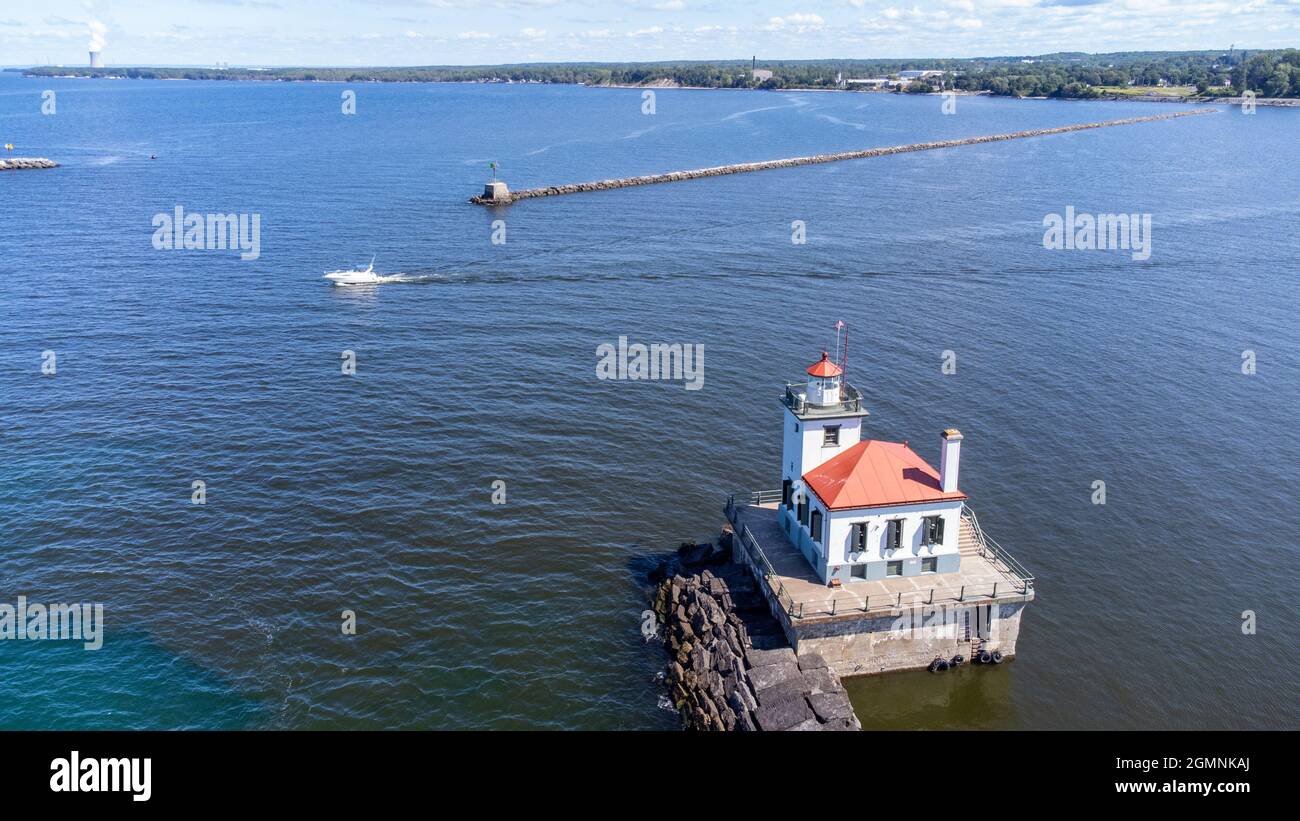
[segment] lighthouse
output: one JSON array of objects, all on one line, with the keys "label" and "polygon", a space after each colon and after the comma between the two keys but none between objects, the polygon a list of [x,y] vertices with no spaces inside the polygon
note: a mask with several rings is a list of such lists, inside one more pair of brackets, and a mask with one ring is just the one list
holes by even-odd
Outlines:
[{"label": "lighthouse", "polygon": [[941,469],[937,471],[905,442],[890,442],[863,437],[863,426],[868,415],[860,392],[845,380],[843,361],[836,363],[826,352],[806,369],[807,381],[785,385],[781,502],[778,513],[783,530],[823,583],[840,583],[957,572],[960,568],[959,526],[966,495],[957,487],[961,433],[954,428],[943,431],[940,450]]},{"label": "lighthouse", "polygon": [[969,659],[996,664],[1014,655],[1022,611],[1035,597],[1033,576],[983,530],[970,507],[961,480],[963,434],[953,426],[942,429],[928,460],[908,443],[872,438],[863,395],[846,377],[846,362],[837,340],[835,358],[825,351],[805,369],[803,381],[786,383],[781,395],[783,436],[780,489],[759,490],[744,505],[729,495],[725,509],[731,530],[732,560],[747,568],[796,654],[817,653],[837,674],[850,675],[919,668],[944,669]]}]

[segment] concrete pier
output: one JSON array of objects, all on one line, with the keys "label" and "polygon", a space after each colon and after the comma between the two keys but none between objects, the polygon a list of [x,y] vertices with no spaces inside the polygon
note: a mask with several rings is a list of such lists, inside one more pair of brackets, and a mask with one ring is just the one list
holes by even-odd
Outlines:
[{"label": "concrete pier", "polygon": [[727,516],[735,531],[732,559],[750,573],[767,602],[770,611],[798,655],[816,654],[839,676],[867,675],[901,670],[924,669],[937,658],[950,659],[960,654],[967,663],[984,651],[997,651],[1003,659],[1014,658],[1022,611],[1034,597],[1033,580],[1011,559],[991,548],[970,517],[961,520],[962,571],[933,577],[937,586],[928,585],[930,577],[898,577],[829,588],[814,575],[804,556],[792,545],[779,523],[775,505],[728,505]]},{"label": "concrete pier", "polygon": [[44,169],[59,167],[58,163],[48,159],[42,158],[11,158],[9,159],[0,159],[0,171],[5,170]]},{"label": "concrete pier", "polygon": [[496,190],[470,199],[471,204],[501,205],[525,199],[621,188],[799,166],[868,158],[969,145],[1052,135],[1101,128],[1151,122],[1215,113],[1217,109],[1203,108],[1194,110],[1009,133],[834,153],[722,166],[641,176],[562,185],[507,192],[501,197]]}]

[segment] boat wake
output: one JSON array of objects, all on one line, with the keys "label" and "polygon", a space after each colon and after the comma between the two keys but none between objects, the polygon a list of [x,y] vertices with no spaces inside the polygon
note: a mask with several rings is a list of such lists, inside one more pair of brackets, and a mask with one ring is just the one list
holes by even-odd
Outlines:
[{"label": "boat wake", "polygon": [[354,269],[326,272],[322,278],[329,280],[336,286],[354,287],[396,283],[417,283],[436,278],[436,275],[410,275],[405,273],[379,274],[374,272],[374,258],[365,270]]},{"label": "boat wake", "polygon": [[387,275],[376,275],[371,279],[363,281],[335,281],[334,285],[338,287],[346,287],[353,288],[373,286],[381,284],[419,284],[443,280],[442,275],[434,274],[418,274],[396,273]]}]

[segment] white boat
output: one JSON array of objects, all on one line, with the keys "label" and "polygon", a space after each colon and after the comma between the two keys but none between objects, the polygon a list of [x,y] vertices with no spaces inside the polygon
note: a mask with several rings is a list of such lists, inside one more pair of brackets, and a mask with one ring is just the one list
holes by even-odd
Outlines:
[{"label": "white boat", "polygon": [[323,278],[331,280],[335,285],[352,285],[375,284],[381,282],[383,278],[373,271],[374,258],[365,270],[345,270],[326,272]]}]

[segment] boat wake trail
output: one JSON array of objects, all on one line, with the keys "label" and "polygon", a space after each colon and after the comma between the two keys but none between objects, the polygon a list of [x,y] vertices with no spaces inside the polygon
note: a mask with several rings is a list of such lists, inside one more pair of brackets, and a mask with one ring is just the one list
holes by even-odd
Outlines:
[{"label": "boat wake trail", "polygon": [[337,286],[354,288],[363,287],[370,287],[381,284],[425,284],[444,280],[443,276],[439,274],[418,274],[396,273],[387,275],[375,275],[373,279],[355,282],[336,282]]}]

